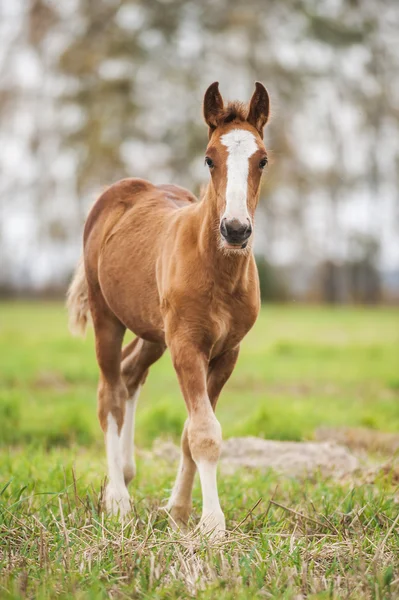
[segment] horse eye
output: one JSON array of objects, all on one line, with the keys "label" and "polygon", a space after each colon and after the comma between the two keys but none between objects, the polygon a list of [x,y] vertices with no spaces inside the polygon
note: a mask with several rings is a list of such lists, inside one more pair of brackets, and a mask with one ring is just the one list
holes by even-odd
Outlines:
[{"label": "horse eye", "polygon": [[205,163],[209,168],[213,168],[214,166],[214,164],[211,158],[207,157],[205,157]]},{"label": "horse eye", "polygon": [[268,161],[266,157],[264,158],[260,161],[259,166],[260,169],[264,169],[265,167],[268,163]]}]

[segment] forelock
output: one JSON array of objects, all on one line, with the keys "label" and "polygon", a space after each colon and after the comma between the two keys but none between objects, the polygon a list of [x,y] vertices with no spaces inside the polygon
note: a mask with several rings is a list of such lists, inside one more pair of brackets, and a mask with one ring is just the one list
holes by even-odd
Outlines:
[{"label": "forelock", "polygon": [[221,126],[228,123],[235,121],[242,122],[246,122],[248,115],[248,106],[244,103],[237,101],[229,102],[226,107],[221,110],[217,116],[217,126]]}]

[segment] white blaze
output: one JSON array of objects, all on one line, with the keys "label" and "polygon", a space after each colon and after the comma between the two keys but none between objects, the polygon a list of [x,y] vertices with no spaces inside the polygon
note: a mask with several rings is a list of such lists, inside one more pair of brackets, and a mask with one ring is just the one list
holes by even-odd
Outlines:
[{"label": "white blaze", "polygon": [[255,153],[258,148],[254,135],[250,131],[239,129],[235,129],[219,138],[228,151],[227,166],[226,205],[225,211],[222,218],[231,219],[237,219],[244,223],[249,217],[247,206],[248,172],[249,174],[249,158]]}]

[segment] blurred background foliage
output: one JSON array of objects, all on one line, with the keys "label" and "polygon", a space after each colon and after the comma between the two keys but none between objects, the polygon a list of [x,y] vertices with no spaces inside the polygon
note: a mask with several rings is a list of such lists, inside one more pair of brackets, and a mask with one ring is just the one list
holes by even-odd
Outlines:
[{"label": "blurred background foliage", "polygon": [[81,230],[88,209],[105,186],[124,176],[144,177],[158,183],[173,181],[198,193],[208,177],[202,161],[208,135],[200,114],[204,89],[218,79],[225,98],[249,99],[256,79],[265,83],[271,96],[272,119],[265,138],[272,158],[261,196],[257,220],[256,250],[264,299],[373,302],[399,299],[399,80],[399,9],[396,0],[293,0],[245,0],[146,0],[74,0],[55,2],[48,0],[0,0],[0,166],[2,174],[0,186],[0,286],[3,294],[62,292],[81,250]]}]

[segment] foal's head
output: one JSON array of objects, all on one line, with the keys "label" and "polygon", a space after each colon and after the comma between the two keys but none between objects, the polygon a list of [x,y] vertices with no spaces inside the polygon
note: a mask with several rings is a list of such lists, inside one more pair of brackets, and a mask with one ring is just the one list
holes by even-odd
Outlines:
[{"label": "foal's head", "polygon": [[263,140],[263,129],[267,122],[269,114],[269,96],[263,85],[257,81],[256,88],[248,107],[238,102],[230,103],[225,106],[216,81],[206,91],[204,99],[204,118],[209,127],[209,141],[205,158],[211,174],[211,186],[214,192],[213,197],[217,205],[222,246],[227,249],[235,251],[245,249],[252,233],[254,213],[258,200],[262,173],[267,164],[267,155]]}]

